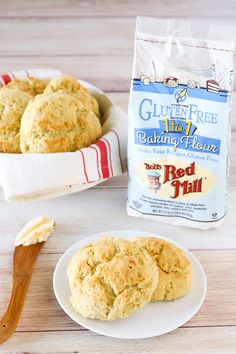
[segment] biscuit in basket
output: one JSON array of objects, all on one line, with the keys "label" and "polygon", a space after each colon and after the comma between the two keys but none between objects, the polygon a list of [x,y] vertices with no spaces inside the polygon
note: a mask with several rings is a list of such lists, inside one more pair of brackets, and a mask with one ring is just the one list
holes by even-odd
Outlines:
[{"label": "biscuit in basket", "polygon": [[22,116],[26,107],[28,103],[33,97],[29,94],[16,88],[7,88],[6,86],[0,89],[0,152],[11,153],[20,153],[20,127]]},{"label": "biscuit in basket", "polygon": [[97,141],[101,134],[101,126],[98,117],[91,111],[86,108],[77,97],[64,93],[57,92],[50,95],[37,95],[34,100],[29,103],[23,115],[21,124],[20,135],[20,146],[23,153],[31,152],[34,153],[44,153],[67,152],[74,151],[87,146]]},{"label": "biscuit in basket", "polygon": [[153,294],[152,299],[153,301],[164,300],[172,300],[176,299],[185,295],[189,292],[191,288],[192,278],[192,271],[191,264],[184,252],[174,245],[164,240],[150,237],[138,237],[134,242],[138,245],[144,248],[152,257],[158,267],[159,271],[159,281],[156,289]]},{"label": "biscuit in basket", "polygon": [[100,117],[99,108],[98,102],[97,101],[89,92],[86,88],[79,83],[77,79],[70,75],[64,74],[51,80],[44,91],[44,94],[49,94],[57,92],[64,92],[70,94],[74,94],[78,96],[81,101],[87,108],[92,110],[98,117]]},{"label": "biscuit in basket", "polygon": [[67,273],[72,295],[70,299],[75,310],[83,316],[87,318],[105,320],[113,320],[129,316],[136,309],[142,307],[149,302],[157,285],[158,279],[158,270],[152,258],[146,251],[130,241],[112,238],[102,238],[80,249],[72,258],[67,269]]},{"label": "biscuit in basket", "polygon": [[26,80],[28,81],[24,81],[17,79],[12,80],[12,81],[5,86],[6,87],[10,89],[14,88],[18,88],[18,89],[27,93],[33,96],[35,96],[38,94],[42,93],[47,85],[47,82],[38,78],[30,77]]}]

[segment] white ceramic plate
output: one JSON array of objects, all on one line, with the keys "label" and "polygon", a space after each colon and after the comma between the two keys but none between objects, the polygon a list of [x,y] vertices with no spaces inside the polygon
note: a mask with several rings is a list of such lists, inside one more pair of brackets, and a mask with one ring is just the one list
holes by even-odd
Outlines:
[{"label": "white ceramic plate", "polygon": [[[175,329],[182,325],[195,315],[201,306],[205,297],[207,285],[206,277],[203,269],[200,263],[192,253],[182,246],[171,240],[161,236],[141,231],[119,230],[97,234],[84,239],[75,244],[66,251],[57,263],[54,273],[53,282],[54,292],[59,303],[62,308],[75,322],[88,329],[97,333],[111,337],[127,339],[139,339],[162,335]],[[73,309],[70,303],[69,298],[71,294],[66,272],[67,266],[71,258],[78,249],[87,244],[100,238],[107,236],[117,237],[125,239],[131,239],[140,236],[151,236],[161,238],[170,242],[182,249],[191,261],[193,274],[192,277],[193,282],[191,291],[185,296],[174,301],[169,301],[151,302],[141,309],[135,310],[133,314],[129,317],[124,319],[112,321],[106,321],[92,320],[84,318]]]}]

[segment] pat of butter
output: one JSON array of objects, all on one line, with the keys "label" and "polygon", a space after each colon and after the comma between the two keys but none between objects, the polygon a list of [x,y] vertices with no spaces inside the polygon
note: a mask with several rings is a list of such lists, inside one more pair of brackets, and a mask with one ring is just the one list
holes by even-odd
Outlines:
[{"label": "pat of butter", "polygon": [[39,242],[45,242],[54,230],[54,220],[50,218],[43,216],[39,216],[29,221],[17,235],[16,237],[15,246],[24,245],[22,246],[27,246],[38,243]]}]

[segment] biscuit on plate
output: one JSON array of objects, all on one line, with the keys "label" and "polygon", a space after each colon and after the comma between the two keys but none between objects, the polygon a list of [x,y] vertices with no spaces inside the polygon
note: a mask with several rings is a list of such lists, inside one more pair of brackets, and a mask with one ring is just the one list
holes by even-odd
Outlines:
[{"label": "biscuit on plate", "polygon": [[191,288],[192,278],[192,271],[191,264],[184,252],[174,245],[164,240],[150,237],[139,237],[133,241],[138,245],[144,248],[152,257],[158,267],[159,271],[159,279],[157,287],[152,296],[152,301],[165,300],[172,300],[176,299],[185,295],[189,292]]},{"label": "biscuit on plate", "polygon": [[29,94],[16,88],[7,88],[6,86],[0,89],[0,152],[11,153],[20,153],[20,127],[22,116],[26,107],[28,103],[33,97]]},{"label": "biscuit on plate", "polygon": [[44,94],[49,94],[57,92],[62,92],[75,95],[78,96],[81,101],[86,107],[87,108],[91,110],[99,117],[100,117],[99,108],[98,102],[97,101],[89,92],[86,88],[79,83],[77,79],[70,75],[64,74],[51,80],[48,84],[44,91]]},{"label": "biscuit on plate", "polygon": [[67,273],[72,295],[70,299],[72,305],[76,311],[86,318],[105,320],[113,320],[129,316],[135,309],[140,308],[149,302],[157,285],[158,279],[158,270],[152,258],[146,251],[130,241],[112,238],[102,238],[80,249],[72,258],[67,269]]},{"label": "biscuit on plate", "polygon": [[101,135],[101,125],[97,116],[90,110],[85,107],[77,97],[65,93],[58,92],[48,95],[41,94],[36,96],[29,104],[23,115],[20,130],[20,146],[23,153],[31,152],[34,153],[44,153],[67,152],[74,151],[87,146],[96,142]]},{"label": "biscuit on plate", "polygon": [[28,81],[24,81],[17,79],[15,79],[8,83],[5,87],[10,88],[8,89],[16,88],[29,94],[33,96],[35,96],[38,94],[42,93],[47,85],[47,82],[38,78],[30,77],[26,80]]}]

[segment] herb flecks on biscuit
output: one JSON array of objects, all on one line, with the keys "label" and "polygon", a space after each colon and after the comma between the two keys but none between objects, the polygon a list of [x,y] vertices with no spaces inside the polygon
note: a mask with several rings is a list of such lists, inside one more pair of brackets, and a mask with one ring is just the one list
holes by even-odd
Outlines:
[{"label": "herb flecks on biscuit", "polygon": [[44,91],[44,94],[51,94],[56,92],[67,93],[72,95],[76,95],[84,105],[99,117],[100,117],[99,108],[98,102],[97,101],[89,92],[86,88],[79,83],[77,79],[70,75],[64,74],[51,80],[47,86]]},{"label": "herb flecks on biscuit", "polygon": [[28,103],[33,97],[33,96],[17,88],[8,88],[6,86],[0,89],[0,152],[9,153],[20,153],[20,128],[22,116],[25,110]]},{"label": "herb flecks on biscuit", "polygon": [[126,317],[132,314],[135,309],[142,307],[150,301],[158,281],[158,271],[156,266],[148,252],[129,241],[112,238],[103,238],[88,245],[79,250],[73,257],[70,262],[67,271],[72,294],[70,300],[75,310],[83,316],[92,319],[109,320],[113,320]]},{"label": "herb flecks on biscuit", "polygon": [[192,282],[192,269],[191,264],[184,252],[177,247],[175,245],[164,240],[150,237],[139,237],[133,241],[139,246],[144,248],[152,257],[159,270],[159,281],[156,289],[153,294],[152,299],[153,301],[164,300],[174,300],[185,295],[190,291]]},{"label": "herb flecks on biscuit", "polygon": [[48,95],[37,95],[34,100],[30,102],[25,111],[22,118],[20,133],[20,141],[21,150],[24,154],[28,152],[35,153],[71,152],[88,146],[96,142],[101,135],[101,125],[99,119],[93,112],[83,105],[81,101],[75,96],[65,93],[58,92]]}]

